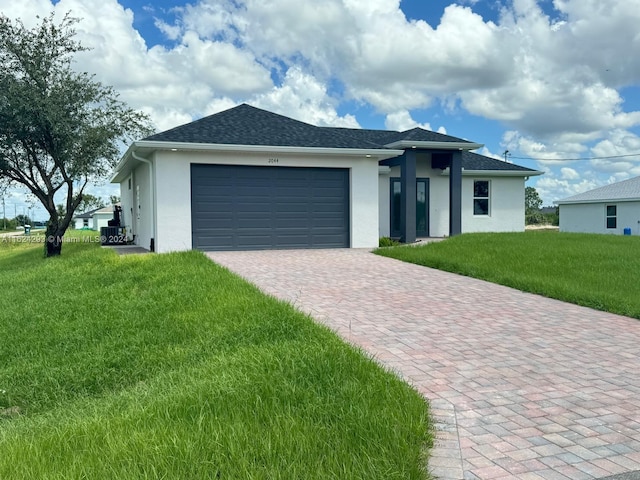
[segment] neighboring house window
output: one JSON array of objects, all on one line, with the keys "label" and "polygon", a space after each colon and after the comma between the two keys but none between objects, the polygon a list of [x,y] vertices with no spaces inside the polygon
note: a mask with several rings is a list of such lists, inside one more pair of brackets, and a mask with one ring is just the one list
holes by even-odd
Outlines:
[{"label": "neighboring house window", "polygon": [[607,229],[613,229],[617,228],[617,205],[606,205],[606,225]]},{"label": "neighboring house window", "polygon": [[89,220],[85,218],[84,220],[83,218],[83,227],[88,227],[89,225]]},{"label": "neighboring house window", "polygon": [[490,186],[488,180],[475,180],[474,184],[473,207],[474,215],[489,215]]}]

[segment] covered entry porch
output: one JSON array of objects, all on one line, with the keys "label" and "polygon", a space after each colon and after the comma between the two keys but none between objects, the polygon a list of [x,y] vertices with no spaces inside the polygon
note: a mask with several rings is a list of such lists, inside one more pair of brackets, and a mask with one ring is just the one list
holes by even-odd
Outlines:
[{"label": "covered entry porch", "polygon": [[395,173],[390,176],[389,217],[389,231],[391,237],[398,238],[404,243],[414,243],[418,237],[430,237],[430,203],[439,201],[445,203],[441,193],[435,194],[430,190],[430,175],[418,174],[418,157],[433,172],[439,172],[438,177],[448,171],[448,236],[459,235],[462,231],[462,152],[479,148],[483,145],[466,142],[441,142],[437,145],[432,145],[437,142],[402,142],[386,145],[391,148],[403,148],[405,152],[401,156],[381,161],[380,166],[392,168]]}]

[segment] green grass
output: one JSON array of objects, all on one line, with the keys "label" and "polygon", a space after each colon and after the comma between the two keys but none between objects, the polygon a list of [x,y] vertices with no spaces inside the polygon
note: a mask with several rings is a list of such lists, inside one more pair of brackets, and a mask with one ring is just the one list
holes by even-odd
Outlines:
[{"label": "green grass", "polygon": [[[3,300],[0,315],[0,479],[346,479],[425,479],[426,452],[432,441],[426,403],[417,392],[362,353],[288,305],[267,296],[197,252],[121,257],[92,243],[65,243],[61,258],[43,259],[42,244],[0,242],[0,288]],[[82,232],[69,237],[80,240]]]},{"label": "green grass", "polygon": [[415,247],[407,246],[379,249],[375,253],[405,261],[482,279],[569,302],[640,319],[640,296],[637,289],[640,284],[640,237],[632,236],[596,235],[549,232],[466,234],[435,243]]}]

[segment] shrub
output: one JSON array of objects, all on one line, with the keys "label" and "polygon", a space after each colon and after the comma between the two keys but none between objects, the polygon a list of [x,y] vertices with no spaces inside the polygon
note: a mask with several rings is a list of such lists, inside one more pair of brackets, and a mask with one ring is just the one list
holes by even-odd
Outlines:
[{"label": "shrub", "polygon": [[379,247],[385,247],[396,246],[400,244],[401,243],[389,237],[381,237],[379,240]]}]

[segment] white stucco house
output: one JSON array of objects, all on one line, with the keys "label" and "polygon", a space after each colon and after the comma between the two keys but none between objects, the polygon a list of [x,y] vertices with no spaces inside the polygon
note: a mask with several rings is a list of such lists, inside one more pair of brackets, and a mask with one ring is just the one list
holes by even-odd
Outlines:
[{"label": "white stucco house", "polygon": [[103,227],[109,226],[107,222],[113,218],[113,206],[110,206],[96,209],[74,216],[73,220],[76,229],[88,229],[98,231]]},{"label": "white stucco house", "polygon": [[123,224],[130,239],[140,246],[160,252],[195,249],[206,250],[366,247],[378,246],[379,237],[392,236],[410,244],[420,237],[440,237],[467,232],[524,230],[524,184],[527,178],[542,172],[472,153],[480,144],[418,128],[402,132],[393,131],[318,127],[244,104],[132,143],[116,168],[111,182],[120,184]]},{"label": "white stucco house", "polygon": [[563,232],[598,233],[640,235],[640,177],[636,177],[627,180],[611,184],[563,199],[555,202],[559,207],[559,229]]}]

